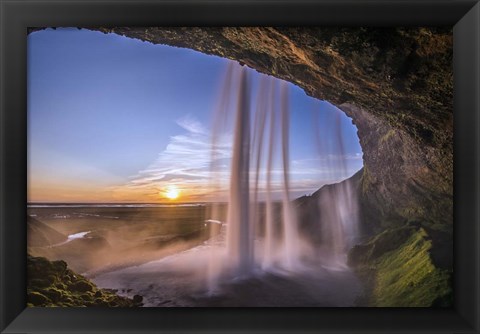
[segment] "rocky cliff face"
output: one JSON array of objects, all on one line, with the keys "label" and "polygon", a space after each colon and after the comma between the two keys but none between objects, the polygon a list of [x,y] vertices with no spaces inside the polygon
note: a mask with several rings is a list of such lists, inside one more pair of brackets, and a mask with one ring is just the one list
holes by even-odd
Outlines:
[{"label": "rocky cliff face", "polygon": [[357,127],[364,154],[364,173],[362,181],[362,204],[365,210],[367,227],[373,231],[381,230],[386,225],[400,225],[408,221],[419,221],[430,226],[450,229],[452,223],[453,177],[453,101],[452,28],[321,28],[317,27],[295,28],[290,27],[164,28],[147,28],[100,28],[104,33],[111,32],[154,43],[190,48],[205,53],[233,59],[259,71],[291,82],[304,89],[307,94],[333,103],[349,115]]}]

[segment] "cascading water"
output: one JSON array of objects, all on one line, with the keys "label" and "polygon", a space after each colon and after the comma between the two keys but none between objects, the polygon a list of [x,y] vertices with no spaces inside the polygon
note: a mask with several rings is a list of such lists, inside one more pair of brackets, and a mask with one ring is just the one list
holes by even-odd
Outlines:
[{"label": "cascading water", "polygon": [[[323,259],[328,265],[338,267],[347,267],[347,252],[353,245],[358,235],[358,204],[357,193],[354,191],[351,179],[347,179],[334,185],[327,185],[318,197],[318,223],[321,227],[321,235],[322,243],[321,247]],[[340,115],[340,110],[335,113],[334,126],[330,129],[331,133],[322,133],[319,128],[318,117],[318,112],[314,116],[313,124],[315,133],[317,138],[317,144],[319,152],[319,156],[323,157],[323,168],[326,172],[326,179],[344,179],[348,177],[347,171],[346,150],[343,139]],[[333,156],[328,153],[332,151],[341,153]],[[327,137],[336,138],[330,142]]]},{"label": "cascading water", "polygon": [[282,81],[280,104],[281,102],[281,122],[282,144],[283,172],[283,193],[282,200],[283,215],[282,220],[283,224],[284,254],[285,264],[287,269],[294,270],[298,262],[300,249],[300,241],[299,239],[296,215],[290,199],[290,184],[289,175],[290,171],[289,156],[289,108],[288,93],[286,83]]},{"label": "cascading water", "polygon": [[[290,113],[287,84],[264,75],[257,86],[250,84],[249,69],[231,62],[228,69],[219,106],[215,115],[212,139],[212,152],[216,151],[223,133],[228,132],[229,125],[233,131],[229,189],[227,215],[220,215],[218,205],[212,205],[212,219],[226,222],[226,242],[223,249],[216,248],[211,251],[207,282],[209,291],[214,292],[218,286],[218,281],[223,277],[237,278],[250,276],[259,271],[265,272],[281,270],[285,272],[293,272],[297,269],[301,268],[305,242],[301,237],[296,209],[292,201],[290,185],[289,118]],[[344,258],[352,238],[356,235],[357,211],[353,190],[347,182],[329,192],[325,192],[318,198],[319,206],[318,218],[322,228],[322,250],[327,264],[345,263]],[[217,164],[219,157],[212,153],[212,180],[219,171]],[[343,145],[339,126],[334,130],[341,153]],[[254,103],[250,100],[256,95],[258,100]],[[341,170],[345,169],[345,165],[342,161]],[[278,173],[278,160],[281,167]],[[235,106],[231,101],[237,101]]]},{"label": "cascading water", "polygon": [[253,249],[250,218],[249,214],[250,208],[250,198],[249,194],[250,190],[249,176],[250,172],[250,106],[248,74],[247,70],[242,67],[240,75],[240,84],[238,96],[238,104],[236,112],[235,131],[232,162],[230,184],[230,193],[228,211],[227,244],[228,253],[231,263],[232,269],[237,276],[247,275],[251,271],[252,267]]}]

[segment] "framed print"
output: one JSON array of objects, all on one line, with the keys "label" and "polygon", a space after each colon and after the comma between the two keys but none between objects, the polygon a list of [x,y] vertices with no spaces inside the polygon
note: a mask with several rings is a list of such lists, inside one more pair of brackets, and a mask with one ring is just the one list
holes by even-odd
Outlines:
[{"label": "framed print", "polygon": [[479,273],[478,167],[480,5],[476,1],[358,2],[295,2],[145,1],[28,2],[2,1],[1,59],[2,125],[1,206],[1,333],[58,332],[347,332],[478,332]]}]

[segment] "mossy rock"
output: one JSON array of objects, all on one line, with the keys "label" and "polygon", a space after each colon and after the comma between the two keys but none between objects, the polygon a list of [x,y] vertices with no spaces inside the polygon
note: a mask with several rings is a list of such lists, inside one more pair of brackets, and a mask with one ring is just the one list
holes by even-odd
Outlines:
[{"label": "mossy rock", "polygon": [[52,282],[47,278],[42,278],[44,279],[38,278],[37,278],[29,281],[29,284],[33,286],[35,286],[41,288],[45,288],[51,286]]},{"label": "mossy rock", "polygon": [[94,304],[97,306],[109,306],[109,303],[105,300],[101,298],[97,298],[94,300]]},{"label": "mossy rock", "polygon": [[85,293],[83,294],[79,297],[86,301],[90,301],[89,302],[94,300],[96,298],[92,296],[94,295],[93,294]]},{"label": "mossy rock", "polygon": [[361,303],[367,306],[396,307],[419,307],[452,306],[453,300],[452,279],[452,270],[447,269],[436,266],[432,258],[432,241],[425,229],[420,227],[409,226],[401,228],[388,230],[376,236],[364,245],[354,247],[349,255],[349,261],[366,284],[366,295],[361,298]]},{"label": "mossy rock", "polygon": [[70,291],[77,292],[87,292],[92,291],[94,287],[93,286],[92,284],[87,282],[88,281],[80,280],[68,286],[68,288]]},{"label": "mossy rock", "polygon": [[351,265],[366,263],[374,260],[386,253],[396,249],[402,245],[412,234],[416,233],[416,227],[403,227],[405,228],[389,229],[372,238],[370,241],[365,244],[354,246],[350,252],[348,258],[350,266]]},{"label": "mossy rock", "polygon": [[57,261],[53,261],[52,264],[56,271],[57,272],[63,274],[67,269],[67,265],[65,261],[59,260]]},{"label": "mossy rock", "polygon": [[119,305],[120,304],[116,301],[110,301],[109,303],[108,301],[108,306],[111,307],[118,307]]},{"label": "mossy rock", "polygon": [[28,299],[27,297],[28,302],[35,306],[42,306],[50,302],[50,300],[44,295],[38,292],[37,292],[32,291],[27,293]]},{"label": "mossy rock", "polygon": [[69,297],[67,297],[62,300],[63,304],[64,305],[68,305],[73,306],[75,303],[73,299]]},{"label": "mossy rock", "polygon": [[44,295],[48,297],[51,300],[55,302],[56,302],[62,299],[63,297],[63,293],[59,290],[55,288],[50,288],[43,291],[42,291]]},{"label": "mossy rock", "polygon": [[135,296],[135,301],[129,298],[119,296],[115,294],[116,290],[103,290],[98,288],[86,278],[68,269],[66,261],[55,261],[51,262],[44,258],[40,258],[28,256],[27,259],[28,277],[27,284],[28,306],[57,307],[90,307],[99,306],[122,307],[132,307],[141,306],[142,296]]}]

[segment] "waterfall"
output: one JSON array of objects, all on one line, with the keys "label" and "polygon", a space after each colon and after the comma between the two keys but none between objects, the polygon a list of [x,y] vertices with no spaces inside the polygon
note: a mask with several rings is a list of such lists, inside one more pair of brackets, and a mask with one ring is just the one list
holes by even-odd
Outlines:
[{"label": "waterfall", "polygon": [[[290,119],[289,100],[287,83],[276,80],[268,76],[261,76],[258,85],[252,84],[250,70],[231,62],[228,68],[222,88],[222,93],[214,118],[212,138],[212,161],[211,165],[213,193],[219,193],[220,187],[215,176],[220,170],[218,163],[220,159],[217,149],[223,134],[231,132],[232,151],[227,198],[213,198],[217,203],[226,202],[227,213],[221,212],[218,204],[213,204],[210,214],[211,221],[225,221],[226,235],[223,254],[218,248],[212,249],[207,274],[208,291],[213,292],[218,288],[220,279],[248,277],[256,273],[273,271],[294,272],[301,267],[304,255],[303,251],[306,241],[302,239],[297,213],[291,197],[290,143]],[[322,245],[325,257],[333,262],[344,263],[343,258],[350,243],[350,238],[356,234],[356,223],[352,223],[352,212],[356,210],[356,202],[353,189],[346,183],[329,192],[324,192],[318,197],[319,210],[318,214],[319,222],[322,226]],[[335,130],[335,140],[342,153],[343,147],[340,120],[336,120]],[[346,170],[346,164],[342,161],[340,169]],[[320,135],[318,141],[324,143]]]},{"label": "waterfall", "polygon": [[284,234],[283,232],[284,246],[284,259],[287,270],[293,270],[298,262],[300,242],[298,232],[296,217],[291,201],[289,197],[290,191],[290,182],[289,175],[290,171],[289,156],[289,104],[287,87],[285,82],[282,82],[281,93],[280,97],[281,119],[282,149],[283,175],[283,193],[282,200],[283,216],[282,218]]},{"label": "waterfall", "polygon": [[250,172],[250,98],[249,91],[248,72],[243,66],[240,75],[240,84],[238,98],[238,103],[236,113],[235,130],[232,163],[231,171],[229,204],[228,209],[227,244],[228,254],[231,261],[231,265],[236,275],[242,276],[247,274],[252,270],[253,244],[249,212],[250,206],[249,194],[250,190],[249,176]]},{"label": "waterfall", "polygon": [[272,198],[272,178],[273,160],[275,148],[275,137],[276,117],[274,110],[275,88],[272,84],[271,88],[270,101],[270,109],[268,110],[269,122],[269,131],[268,152],[266,174],[266,180],[265,225],[265,235],[263,261],[262,268],[265,270],[273,266],[275,253],[274,246],[274,236],[275,238],[274,229],[274,206]]},{"label": "waterfall", "polygon": [[[353,188],[352,181],[348,178],[347,169],[346,150],[342,132],[341,121],[341,112],[337,111],[334,116],[333,125],[330,129],[330,133],[321,133],[319,126],[318,116],[322,111],[318,110],[313,115],[314,132],[316,135],[319,156],[323,157],[323,162],[322,167],[326,172],[326,178],[331,180],[336,179],[345,179],[344,181],[330,185],[326,185],[324,190],[319,192],[318,201],[318,223],[320,226],[322,244],[321,246],[323,261],[331,266],[338,267],[347,267],[347,252],[353,245],[358,233],[358,227],[359,223],[358,214],[358,204],[357,193]],[[328,153],[333,151],[341,153],[334,156]],[[334,138],[334,141],[329,141],[328,138]]]}]

